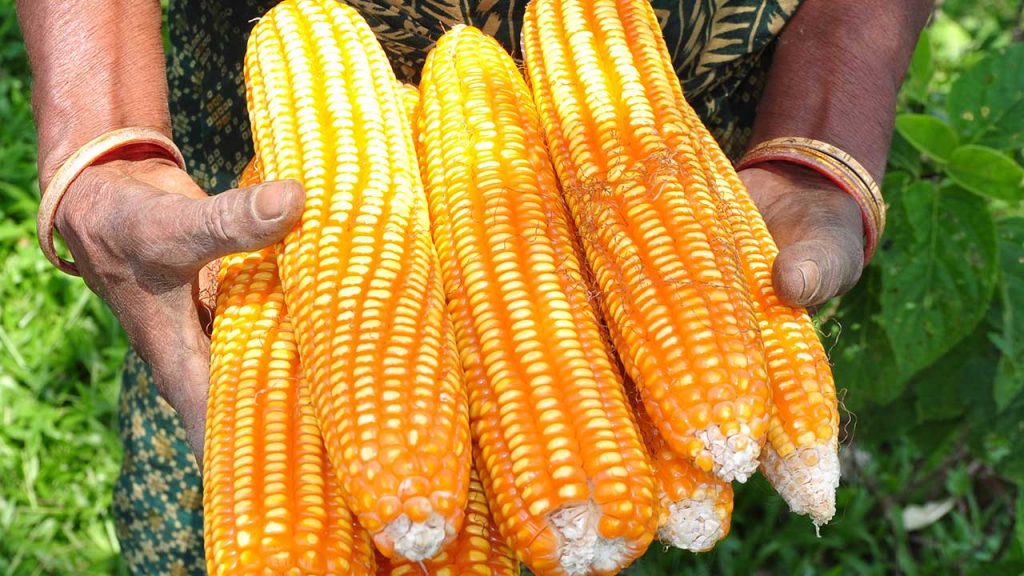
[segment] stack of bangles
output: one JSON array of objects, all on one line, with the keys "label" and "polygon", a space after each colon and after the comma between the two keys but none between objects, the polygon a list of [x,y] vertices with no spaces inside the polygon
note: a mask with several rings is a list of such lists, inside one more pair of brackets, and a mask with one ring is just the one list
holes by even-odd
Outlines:
[{"label": "stack of bangles", "polygon": [[849,154],[825,142],[806,138],[792,137],[783,137],[762,142],[749,149],[736,166],[737,171],[768,162],[784,162],[803,166],[823,175],[854,199],[861,211],[865,238],[865,264],[871,259],[877,248],[879,239],[884,231],[886,219],[886,208],[878,185],[867,170]]},{"label": "stack of bangles", "polygon": [[[786,137],[762,142],[750,149],[735,167],[738,171],[767,162],[785,162],[804,166],[825,176],[853,198],[861,209],[865,235],[865,263],[873,256],[885,226],[885,206],[878,185],[864,167],[847,153],[827,143],[806,138]],[[67,274],[80,275],[74,264],[59,257],[54,246],[54,226],[56,214],[61,200],[72,183],[84,170],[108,156],[127,147],[147,149],[165,156],[183,169],[185,164],[180,151],[166,135],[152,128],[136,127],[118,129],[102,135],[84,145],[64,162],[51,179],[42,195],[37,221],[38,237],[42,251],[49,261]]]}]

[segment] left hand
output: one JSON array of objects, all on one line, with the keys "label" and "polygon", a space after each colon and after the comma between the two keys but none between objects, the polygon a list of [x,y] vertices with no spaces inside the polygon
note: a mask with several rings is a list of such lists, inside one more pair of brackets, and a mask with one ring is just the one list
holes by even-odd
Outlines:
[{"label": "left hand", "polygon": [[864,262],[864,232],[860,209],[851,197],[821,174],[797,165],[779,162],[761,164],[739,172],[780,250],[773,268],[774,285],[779,296],[790,305],[815,308],[835,296],[843,294],[855,285],[862,273]]}]

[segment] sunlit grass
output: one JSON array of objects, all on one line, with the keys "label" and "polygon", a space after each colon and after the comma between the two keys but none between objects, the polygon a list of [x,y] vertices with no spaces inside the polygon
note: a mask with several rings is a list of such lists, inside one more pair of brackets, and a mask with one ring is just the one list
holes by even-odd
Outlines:
[{"label": "sunlit grass", "polygon": [[118,571],[119,555],[110,512],[111,488],[119,467],[120,449],[116,433],[116,413],[119,365],[127,346],[113,317],[80,280],[62,276],[42,259],[35,243],[34,217],[38,196],[35,169],[35,143],[27,85],[28,71],[10,0],[0,1],[0,249],[0,574],[104,574]]}]

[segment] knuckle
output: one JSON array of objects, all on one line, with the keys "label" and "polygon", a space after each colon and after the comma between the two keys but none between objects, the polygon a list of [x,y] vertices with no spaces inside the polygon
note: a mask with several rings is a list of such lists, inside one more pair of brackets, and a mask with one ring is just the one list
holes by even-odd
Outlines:
[{"label": "knuckle", "polygon": [[236,218],[230,202],[224,201],[219,197],[213,201],[205,203],[204,216],[205,225],[210,237],[219,242],[225,242],[231,240],[233,231],[236,226]]}]

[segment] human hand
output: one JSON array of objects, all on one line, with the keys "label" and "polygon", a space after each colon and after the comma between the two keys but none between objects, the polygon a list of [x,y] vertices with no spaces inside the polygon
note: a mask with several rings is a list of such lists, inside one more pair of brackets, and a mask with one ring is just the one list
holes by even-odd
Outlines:
[{"label": "human hand", "polygon": [[71,185],[58,208],[56,223],[87,285],[109,305],[126,331],[133,348],[152,367],[156,389],[182,417],[188,440],[201,468],[202,462],[210,356],[209,311],[200,298],[213,292],[216,269],[209,264],[227,254],[255,250],[280,240],[299,221],[304,201],[302,186],[292,181],[273,182],[208,197],[186,173],[167,160],[153,158],[138,160],[116,160],[87,168]]},{"label": "human hand", "polygon": [[814,308],[833,297],[844,293],[854,286],[860,277],[864,263],[863,223],[859,207],[851,197],[825,177],[813,171],[794,164],[778,163],[763,163],[739,172],[780,250],[773,268],[774,285],[779,296],[789,304]]}]

